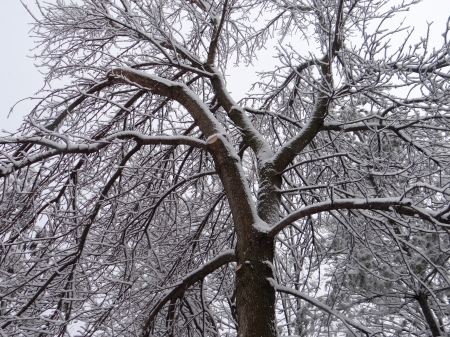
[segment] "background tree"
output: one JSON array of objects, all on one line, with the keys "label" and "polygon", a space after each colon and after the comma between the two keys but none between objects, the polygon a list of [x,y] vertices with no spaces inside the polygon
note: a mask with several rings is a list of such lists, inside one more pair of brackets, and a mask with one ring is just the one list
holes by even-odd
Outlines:
[{"label": "background tree", "polygon": [[[390,335],[443,336],[449,326],[449,157],[448,153],[450,94],[449,23],[444,29],[442,47],[430,49],[428,36],[410,43],[411,32],[404,27],[392,28],[388,21],[415,3],[365,0],[283,1],[224,1],[82,0],[40,7],[42,18],[36,18],[34,29],[42,49],[39,59],[48,84],[69,78],[71,83],[58,89],[50,87],[17,133],[1,138],[1,253],[0,258],[1,336],[66,336],[75,325],[83,336],[241,336]],[[224,75],[230,62],[251,63],[269,41],[277,41],[278,56],[254,85],[254,92],[239,102],[233,101]],[[396,34],[405,38],[399,46],[390,45]]]}]

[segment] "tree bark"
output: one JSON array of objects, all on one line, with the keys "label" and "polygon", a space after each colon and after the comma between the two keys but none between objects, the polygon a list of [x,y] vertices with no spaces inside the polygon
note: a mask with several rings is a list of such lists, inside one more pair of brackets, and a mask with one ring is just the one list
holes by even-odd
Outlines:
[{"label": "tree bark", "polygon": [[[238,330],[238,337],[277,337],[275,310],[276,294],[274,286],[267,280],[274,277],[272,267],[275,251],[274,238],[256,231],[238,239],[237,250],[238,267],[236,273],[236,279]],[[262,167],[259,171],[260,186],[259,190],[257,212],[260,219],[269,225],[273,225],[279,220],[280,204],[280,198],[279,189],[281,185],[281,176],[277,174],[271,164]]]},{"label": "tree bark", "polygon": [[[276,337],[275,300],[275,290],[267,279],[273,277],[272,264],[274,256],[274,239],[258,230],[259,225],[267,226],[265,219],[261,217],[252,200],[250,192],[238,158],[224,137],[217,135],[208,140],[209,145],[215,162],[215,166],[222,182],[229,201],[237,236],[236,255],[237,259],[236,276],[236,299],[239,337]],[[273,207],[277,207],[278,204],[275,199]]]},{"label": "tree bark", "polygon": [[267,279],[274,277],[271,266],[274,256],[274,240],[266,236],[255,232],[253,236],[238,240],[237,251],[238,263],[236,273],[236,297],[237,301],[238,337],[273,337],[277,336],[276,330],[275,307],[275,289]]}]

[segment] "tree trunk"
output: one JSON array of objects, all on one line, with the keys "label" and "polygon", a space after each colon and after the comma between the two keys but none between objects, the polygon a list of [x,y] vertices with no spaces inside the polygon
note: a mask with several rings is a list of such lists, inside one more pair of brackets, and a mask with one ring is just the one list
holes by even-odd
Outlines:
[{"label": "tree trunk", "polygon": [[[274,278],[272,267],[275,251],[274,240],[266,235],[255,231],[247,234],[242,240],[238,240],[237,249],[238,267],[236,273],[236,280],[238,327],[238,337],[277,337],[275,310],[275,289],[266,278]],[[280,196],[278,192],[281,185],[281,178],[272,167],[268,165],[261,168],[259,172],[259,183],[260,181],[257,212],[260,219],[270,225],[274,225],[279,220],[280,204]]]},{"label": "tree trunk", "polygon": [[239,337],[277,337],[275,313],[275,290],[266,278],[274,278],[272,267],[275,252],[274,239],[258,230],[259,225],[275,224],[279,219],[279,210],[280,200],[278,189],[281,184],[281,177],[275,173],[272,167],[264,167],[260,172],[260,192],[257,210],[250,196],[250,192],[240,163],[239,157],[231,151],[232,147],[223,136],[218,135],[211,137],[208,141],[215,162],[215,166],[223,185],[229,201],[237,236],[236,256],[238,264],[236,268],[236,299]]},{"label": "tree trunk", "polygon": [[273,278],[273,274],[271,266],[274,255],[274,245],[273,240],[256,233],[253,237],[248,240],[238,242],[237,251],[238,264],[236,269],[236,297],[237,301],[238,337],[273,337],[277,336],[276,330],[275,309],[275,290],[266,278]]},{"label": "tree trunk", "polygon": [[428,301],[428,296],[425,294],[420,293],[417,297],[417,299],[421,308],[422,312],[433,335],[433,337],[442,336],[442,333],[431,309],[429,306]]}]

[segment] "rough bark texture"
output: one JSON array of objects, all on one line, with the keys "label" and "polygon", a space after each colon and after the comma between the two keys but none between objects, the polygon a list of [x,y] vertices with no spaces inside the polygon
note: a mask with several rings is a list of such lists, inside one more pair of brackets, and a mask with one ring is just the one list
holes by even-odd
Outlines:
[{"label": "rough bark texture", "polygon": [[273,277],[271,263],[274,257],[274,242],[266,236],[255,233],[252,237],[248,237],[239,239],[237,249],[238,264],[236,274],[236,281],[238,328],[238,337],[272,337],[276,336],[275,310],[275,291],[267,279]]},{"label": "rough bark texture", "polygon": [[226,141],[223,137],[215,136],[209,140],[217,170],[229,199],[237,235],[236,255],[238,264],[236,268],[236,292],[238,327],[238,336],[245,337],[276,337],[275,304],[275,291],[266,278],[274,278],[271,266],[274,258],[274,241],[265,234],[259,233],[255,228],[255,222],[266,220],[259,217],[251,202],[245,180],[237,158],[233,157],[226,145]]},{"label": "rough bark texture", "polygon": [[[267,279],[274,277],[272,267],[275,252],[274,239],[265,234],[255,232],[238,239],[237,251],[238,265],[236,273],[237,282],[236,286],[239,329],[238,336],[247,337],[270,337],[277,336],[275,310],[275,290],[273,286]],[[273,169],[273,165],[267,165],[260,170],[260,188],[258,208],[258,216],[269,225],[276,223],[279,217],[280,197],[278,190],[281,184],[281,177]]]},{"label": "rough bark texture", "polygon": [[272,226],[278,222],[280,218],[280,204],[281,196],[279,192],[281,187],[282,180],[281,175],[276,172],[272,163],[263,166],[263,168],[259,170],[259,179],[260,183],[258,197],[258,215],[267,223]]}]

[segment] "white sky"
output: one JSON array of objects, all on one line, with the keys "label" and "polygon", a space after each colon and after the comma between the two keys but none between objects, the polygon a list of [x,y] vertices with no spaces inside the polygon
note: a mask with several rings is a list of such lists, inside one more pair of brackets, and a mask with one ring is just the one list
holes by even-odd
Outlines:
[{"label": "white sky", "polygon": [[[18,104],[11,116],[7,118],[10,108],[21,99],[31,96],[41,88],[43,84],[42,77],[34,66],[34,59],[26,56],[33,56],[33,39],[29,37],[30,23],[32,19],[24,8],[19,0],[0,0],[0,64],[1,70],[0,93],[0,130],[14,131],[19,125],[23,117],[35,104],[31,101],[26,101]],[[443,32],[447,20],[450,14],[450,0],[425,0],[408,13],[403,13],[399,17],[406,17],[406,23],[415,27],[417,36],[426,29],[426,21],[433,22],[432,38],[434,43],[441,42],[443,38],[439,35]],[[229,89],[237,99],[241,98],[254,78],[255,69],[251,67],[241,67],[237,69],[230,68],[228,80]],[[255,64],[256,68],[270,61],[271,50],[268,50]],[[35,9],[35,0],[23,0],[24,3]]]}]

